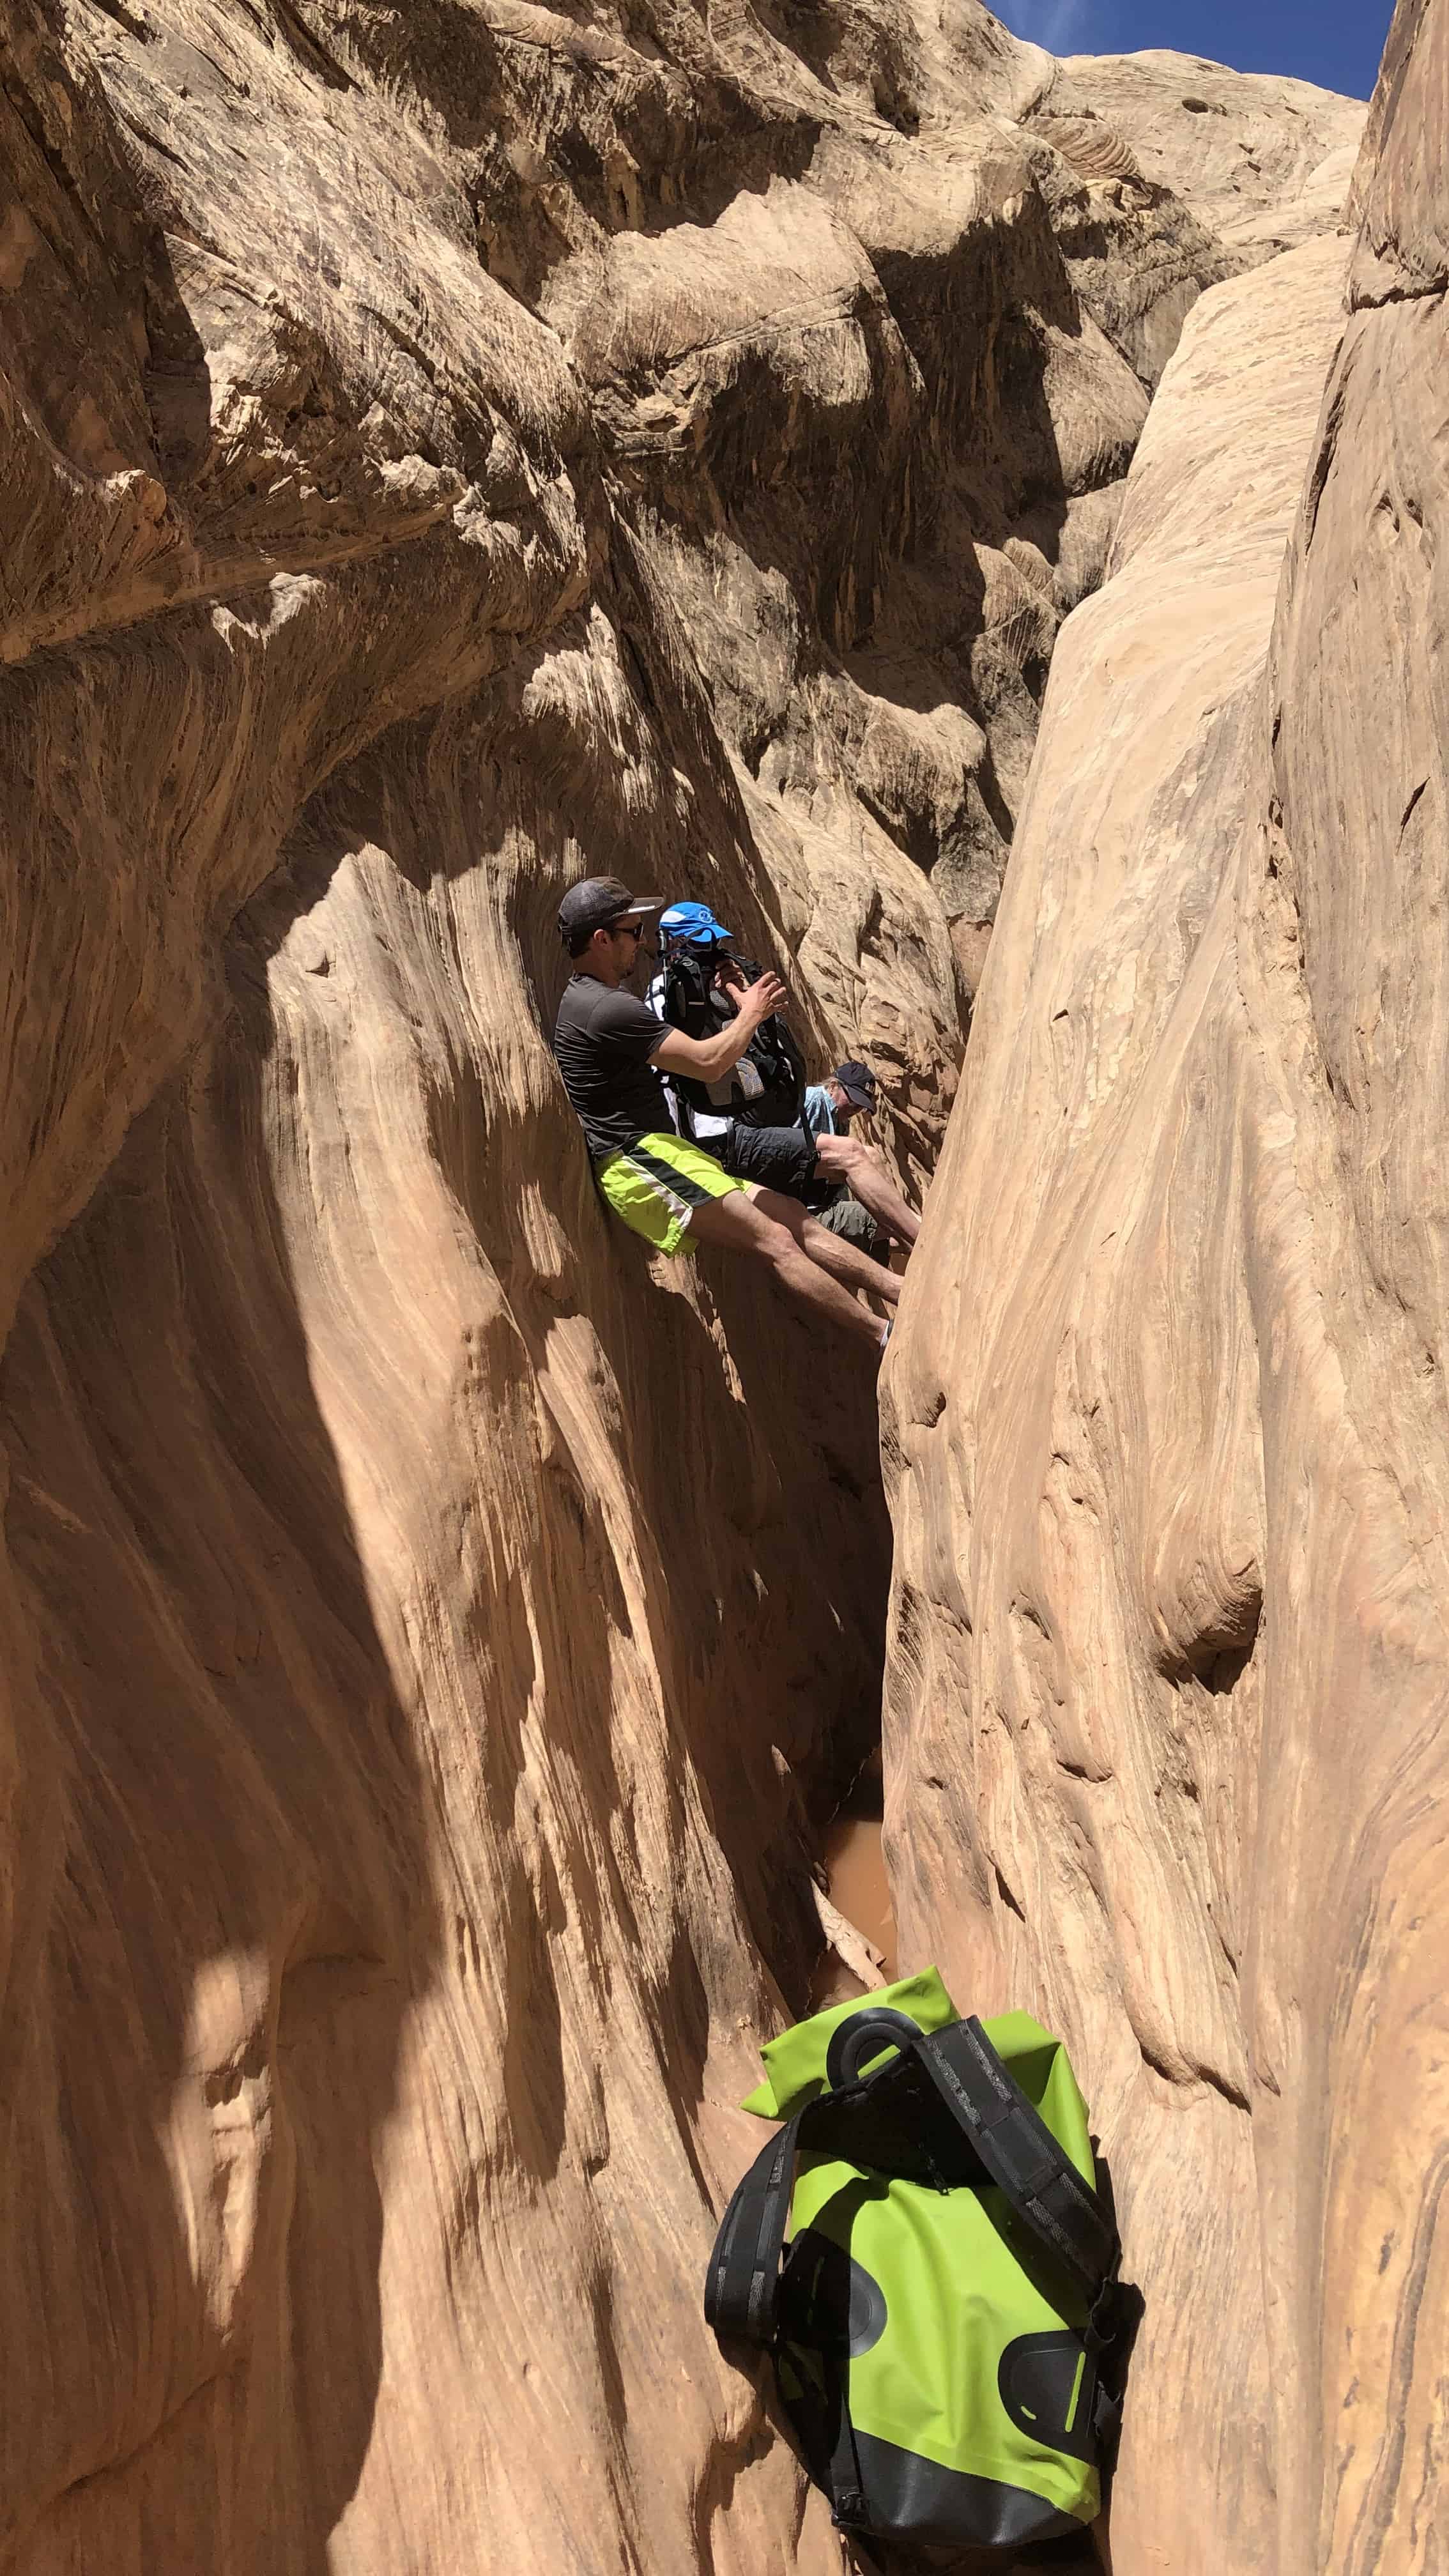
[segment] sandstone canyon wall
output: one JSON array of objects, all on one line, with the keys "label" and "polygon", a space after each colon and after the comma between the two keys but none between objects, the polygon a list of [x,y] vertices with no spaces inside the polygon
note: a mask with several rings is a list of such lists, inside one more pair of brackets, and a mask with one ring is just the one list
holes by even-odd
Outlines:
[{"label": "sandstone canyon wall", "polygon": [[798,1784],[827,1781],[872,1725],[887,1571],[872,1392],[742,1279],[659,1272],[602,1218],[544,1040],[562,975],[551,921],[562,884],[590,865],[711,898],[788,977],[816,1070],[848,1048],[882,1072],[888,1146],[917,1187],[934,1163],[1060,618],[1098,579],[1150,392],[1192,299],[1245,260],[1167,183],[1086,151],[1056,67],[975,7],[551,10],[524,0],[10,0],[1,70],[0,360],[6,548],[0,579],[3,1663],[0,1667],[0,2562],[24,2576],[531,2570],[831,2570],[836,2546],[749,2386],[720,2365],[697,2314],[699,2268],[756,2038],[805,1993],[814,1929]]},{"label": "sandstone canyon wall", "polygon": [[1098,2117],[1144,2302],[1111,2537],[1118,2568],[1424,2571],[1444,2564],[1446,2012],[1444,1994],[1449,1419],[1444,1408],[1444,418],[1449,396],[1443,155],[1449,9],[1399,7],[1356,183],[1352,258],[1312,244],[1206,296],[1191,317],[1137,450],[1105,587],[1065,629],[952,1126],[886,1377],[898,1555],[887,1685],[887,1836],[897,1875],[903,1966],[933,1954],[981,2010],[1026,2003],[1068,2034]]}]

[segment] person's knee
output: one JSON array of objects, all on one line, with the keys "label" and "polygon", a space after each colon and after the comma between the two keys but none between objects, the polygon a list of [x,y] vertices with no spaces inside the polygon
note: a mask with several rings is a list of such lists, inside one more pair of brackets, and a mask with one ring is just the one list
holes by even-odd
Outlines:
[{"label": "person's knee", "polygon": [[799,1258],[799,1249],[794,1232],[786,1225],[768,1218],[763,1220],[756,1247],[762,1257],[777,1269],[788,1267]]},{"label": "person's knee", "polygon": [[[792,1236],[779,1218],[772,1194],[761,1192],[755,1197],[742,1192],[733,1193],[713,1203],[706,1225],[708,1238],[774,1263],[793,1248]],[[706,1229],[701,1227],[701,1239],[706,1239]]]},{"label": "person's knee", "polygon": [[770,1224],[783,1231],[798,1244],[806,1221],[806,1212],[800,1203],[781,1192],[770,1190],[761,1192],[754,1204],[754,1212],[759,1221]]},{"label": "person's knee", "polygon": [[797,1269],[803,1258],[799,1241],[793,1228],[761,1210],[757,1204],[753,1212],[753,1223],[742,1247],[755,1255],[774,1271],[778,1277],[787,1278]]},{"label": "person's knee", "polygon": [[692,1221],[692,1231],[697,1242],[733,1251],[749,1252],[757,1249],[758,1220],[753,1200],[744,1192],[731,1192],[716,1199],[696,1212]]},{"label": "person's knee", "polygon": [[876,1149],[853,1137],[841,1137],[831,1140],[836,1149],[831,1166],[831,1176],[850,1184],[857,1182],[863,1175],[869,1174],[877,1178],[886,1178],[883,1159]]}]

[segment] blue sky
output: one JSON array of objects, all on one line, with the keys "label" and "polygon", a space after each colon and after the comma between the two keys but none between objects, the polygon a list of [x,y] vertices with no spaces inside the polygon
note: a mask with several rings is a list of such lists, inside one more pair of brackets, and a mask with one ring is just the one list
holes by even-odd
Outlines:
[{"label": "blue sky", "polygon": [[1392,0],[987,0],[1014,31],[1058,52],[1113,52],[1165,46],[1249,70],[1291,74],[1361,98],[1370,95],[1390,17]]}]

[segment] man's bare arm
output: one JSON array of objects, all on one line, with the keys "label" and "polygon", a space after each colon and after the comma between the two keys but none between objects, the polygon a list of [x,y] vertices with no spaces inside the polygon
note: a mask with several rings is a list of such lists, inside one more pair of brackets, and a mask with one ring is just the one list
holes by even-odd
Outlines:
[{"label": "man's bare arm", "polygon": [[648,1060],[659,1071],[684,1075],[707,1084],[721,1080],[738,1062],[758,1026],[782,1006],[785,996],[783,984],[770,972],[742,992],[735,1017],[710,1040],[694,1040],[671,1028]]}]

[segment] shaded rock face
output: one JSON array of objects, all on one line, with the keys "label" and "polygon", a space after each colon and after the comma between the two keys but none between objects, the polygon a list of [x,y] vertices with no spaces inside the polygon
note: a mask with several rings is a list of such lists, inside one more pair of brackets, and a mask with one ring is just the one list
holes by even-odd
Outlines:
[{"label": "shaded rock face", "polygon": [[0,1893],[0,2556],[24,2576],[173,2569],[831,2569],[836,2546],[748,2384],[722,2368],[697,2315],[698,2273],[754,2039],[804,1993],[815,1931],[797,1788],[847,1763],[874,1706],[886,1572],[872,1389],[741,1277],[660,1271],[602,1216],[545,1042],[563,973],[552,923],[562,885],[589,867],[707,898],[786,975],[814,1071],[848,1050],[882,1072],[888,1146],[918,1185],[933,1165],[1059,618],[1098,579],[1162,341],[1223,254],[1168,189],[1115,197],[1031,128],[1053,67],[969,4],[942,30],[889,9],[574,16],[530,6],[15,0],[0,75],[5,480],[0,1311],[4,1501]]},{"label": "shaded rock face", "polygon": [[1163,384],[1134,464],[1106,588],[1067,627],[953,1123],[887,1374],[898,1564],[888,1662],[887,1815],[905,1968],[932,1954],[982,2011],[1022,2003],[1068,2034],[1110,2158],[1144,2309],[1112,2524],[1118,2566],[1424,2569],[1443,2555],[1444,2139],[1444,1524],[1449,1455],[1442,1402],[1442,541],[1445,510],[1442,125],[1449,15],[1438,3],[1398,13],[1359,175],[1346,313],[1339,247],[1305,247],[1201,300]]}]

